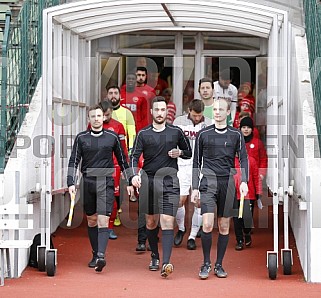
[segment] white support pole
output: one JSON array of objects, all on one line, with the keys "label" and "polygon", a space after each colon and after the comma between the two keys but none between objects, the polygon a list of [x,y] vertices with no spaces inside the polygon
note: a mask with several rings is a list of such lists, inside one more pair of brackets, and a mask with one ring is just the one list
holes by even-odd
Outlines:
[{"label": "white support pole", "polygon": [[278,253],[278,173],[279,166],[278,161],[279,152],[278,145],[278,81],[278,23],[277,16],[274,16],[273,21],[269,42],[268,74],[267,97],[268,98],[267,105],[268,112],[267,119],[267,147],[270,153],[269,164],[269,181],[269,187],[273,195],[273,213],[274,253]]},{"label": "white support pole", "polygon": [[[51,34],[48,34],[48,15],[46,10],[43,11],[43,30],[42,43],[43,41],[42,49],[42,84],[43,82],[42,91],[42,119],[41,117],[42,125],[41,124],[42,132],[42,136],[44,137],[41,141],[40,146],[41,144],[40,153],[44,154],[46,150],[46,142],[45,138],[46,134],[46,124],[48,120],[47,107],[48,80],[48,63],[49,58],[48,51],[48,41],[51,37]],[[45,216],[45,203],[46,181],[46,159],[42,158],[40,169],[41,198],[40,206],[41,212],[40,218],[41,242],[41,246],[45,246],[45,229],[46,223]]]},{"label": "white support pole", "polygon": [[[288,15],[289,14],[285,13],[283,23],[283,41],[283,65],[284,69],[283,82],[283,115],[282,115],[285,119],[283,126],[283,133],[287,136],[289,135],[289,131],[288,114],[289,114],[288,107],[289,86],[290,82],[289,77],[289,57],[291,57],[291,52],[289,38],[290,38],[289,33]],[[284,249],[289,249],[289,231],[288,226],[289,222],[288,218],[289,214],[288,195],[288,190],[284,195],[283,211],[284,213]],[[285,153],[284,151],[280,154],[286,155],[283,159],[284,168],[283,173],[283,181],[284,189],[287,190],[289,185],[289,149],[286,143],[287,150]]]},{"label": "white support pole", "polygon": [[182,101],[183,79],[183,35],[179,32],[176,36],[175,40],[175,44],[177,51],[176,50],[176,55],[174,57],[174,61],[173,78],[174,76],[173,84],[174,88],[173,89],[173,98],[177,109],[177,113],[179,116],[182,112]]},{"label": "white support pole", "polygon": [[200,78],[203,77],[204,73],[204,61],[202,61],[203,41],[202,35],[201,33],[197,33],[195,41],[195,52],[194,71],[194,98],[199,98],[198,87],[198,83]]}]

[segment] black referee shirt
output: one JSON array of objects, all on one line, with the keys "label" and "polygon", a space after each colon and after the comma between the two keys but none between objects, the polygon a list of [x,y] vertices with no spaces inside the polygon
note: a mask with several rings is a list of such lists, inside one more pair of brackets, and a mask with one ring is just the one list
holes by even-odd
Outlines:
[{"label": "black referee shirt", "polygon": [[193,189],[198,189],[200,180],[200,172],[205,176],[214,175],[218,177],[227,177],[236,173],[235,166],[235,156],[238,154],[242,171],[242,182],[247,182],[249,170],[248,159],[244,138],[242,134],[238,129],[228,126],[223,129],[217,129],[214,124],[199,131],[196,139],[194,151],[192,185]]},{"label": "black referee shirt", "polygon": [[182,130],[178,127],[167,123],[164,130],[158,131],[154,129],[152,125],[150,125],[139,131],[136,137],[132,151],[130,164],[133,175],[137,174],[137,168],[140,155],[143,154],[144,162],[143,169],[148,176],[154,176],[159,169],[168,168],[178,169],[177,162],[177,158],[172,158],[168,155],[168,151],[178,147],[182,152],[181,158],[186,159],[191,158],[192,153],[189,141],[185,136]]},{"label": "black referee shirt", "polygon": [[75,184],[75,177],[79,163],[82,161],[81,166],[81,174],[89,176],[105,176],[109,175],[111,176],[114,170],[113,153],[114,153],[127,181],[129,181],[125,170],[129,167],[118,136],[115,132],[103,129],[101,132],[96,132],[89,130],[79,133],[76,138],[73,147],[68,166],[67,183],[68,187]]}]

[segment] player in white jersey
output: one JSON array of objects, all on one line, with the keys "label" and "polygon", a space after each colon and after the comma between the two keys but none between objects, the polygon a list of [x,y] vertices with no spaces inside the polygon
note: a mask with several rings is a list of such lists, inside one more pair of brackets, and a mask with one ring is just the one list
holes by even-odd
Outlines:
[{"label": "player in white jersey", "polygon": [[[180,186],[180,202],[176,217],[177,224],[179,229],[174,239],[174,245],[179,246],[182,242],[185,232],[186,234],[185,221],[185,203],[187,198],[190,193],[191,186],[193,159],[187,160],[178,157],[178,175]],[[193,152],[196,135],[201,129],[212,124],[212,120],[203,116],[204,108],[204,104],[202,100],[194,99],[190,103],[188,109],[189,113],[178,117],[174,120],[173,124],[181,128],[187,138],[188,138]],[[195,204],[193,213],[191,231],[187,243],[187,249],[192,250],[196,249],[195,239],[200,227],[202,220],[201,212],[199,204]]]},{"label": "player in white jersey", "polygon": [[220,99],[224,98],[229,100],[231,103],[231,113],[227,120],[227,124],[231,126],[233,126],[234,121],[237,107],[238,95],[238,91],[236,87],[232,84],[231,83],[231,77],[230,70],[226,69],[221,72],[220,73],[219,77],[219,81],[215,81],[214,84],[215,95],[215,99]]}]

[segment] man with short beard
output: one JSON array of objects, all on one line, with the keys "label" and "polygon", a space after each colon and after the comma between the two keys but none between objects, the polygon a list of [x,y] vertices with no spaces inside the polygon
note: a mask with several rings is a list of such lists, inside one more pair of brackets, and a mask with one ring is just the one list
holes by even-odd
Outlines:
[{"label": "man with short beard", "polygon": [[198,91],[202,100],[204,104],[204,110],[203,115],[209,119],[213,119],[214,118],[213,113],[214,93],[214,85],[212,80],[208,78],[203,78],[199,80],[199,84]]},{"label": "man with short beard", "polygon": [[106,265],[105,255],[110,234],[109,228],[109,221],[112,211],[114,199],[114,181],[112,177],[114,169],[113,153],[126,179],[129,183],[129,177],[125,171],[128,167],[125,154],[121,146],[119,137],[115,132],[103,129],[103,111],[101,105],[96,105],[89,108],[88,117],[90,123],[91,129],[79,133],[75,139],[68,165],[67,182],[70,197],[76,193],[75,182],[77,170],[79,165],[82,176],[80,189],[84,210],[87,218],[88,232],[89,239],[91,244],[93,257],[87,266],[95,268],[95,271],[100,272]]},{"label": "man with short beard", "polygon": [[127,145],[129,153],[133,145],[135,136],[136,134],[135,121],[133,115],[130,110],[120,105],[120,88],[117,86],[108,86],[110,87],[106,87],[107,91],[107,98],[104,100],[108,100],[111,101],[113,108],[113,112],[112,117],[116,120],[123,124],[124,127],[126,132],[127,138]]},{"label": "man with short beard", "polygon": [[[174,222],[179,202],[179,183],[177,175],[178,166],[177,159],[179,157],[187,159],[192,157],[192,153],[191,148],[188,140],[180,128],[166,123],[167,109],[165,98],[158,96],[153,99],[152,104],[152,111],[153,123],[138,132],[132,152],[130,165],[133,177],[132,184],[134,187],[139,188],[140,202],[139,207],[141,211],[146,214],[147,235],[151,250],[151,260],[149,266],[149,270],[154,271],[158,271],[160,259],[158,248],[158,224],[159,218],[162,231],[162,237],[163,259],[161,271],[161,276],[166,277],[173,272],[173,266],[170,262],[174,236]],[[141,153],[144,157],[144,164],[142,169],[138,174],[137,167]]]},{"label": "man with short beard", "polygon": [[[148,76],[147,72],[147,68],[138,66],[136,69],[136,91],[142,93],[146,100],[148,105],[148,109],[149,111],[151,107],[151,103],[153,99],[156,95],[155,91],[151,86],[147,84],[147,76]],[[152,119],[150,111],[147,115],[148,119],[148,124],[152,124]]]}]

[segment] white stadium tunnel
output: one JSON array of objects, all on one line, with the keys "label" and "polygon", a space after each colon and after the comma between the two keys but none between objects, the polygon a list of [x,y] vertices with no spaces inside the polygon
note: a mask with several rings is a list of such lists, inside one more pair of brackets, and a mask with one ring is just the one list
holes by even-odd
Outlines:
[{"label": "white stadium tunnel", "polygon": [[[50,139],[41,142],[43,151],[49,154],[40,155],[42,194],[50,203],[52,199],[51,216],[51,228],[55,229],[65,215],[61,211],[62,204],[58,196],[63,196],[66,189],[66,171],[73,137],[87,126],[86,108],[102,99],[105,85],[113,79],[120,85],[133,59],[144,56],[155,62],[157,57],[163,57],[163,63],[172,69],[171,78],[173,98],[179,112],[184,110],[183,93],[189,85],[194,97],[198,97],[198,80],[214,70],[208,65],[214,65],[217,58],[222,57],[220,61],[224,66],[238,68],[246,73],[249,68],[256,86],[257,98],[260,92],[259,73],[267,62],[267,80],[265,90],[266,142],[269,159],[267,184],[272,194],[276,213],[278,203],[283,203],[285,210],[289,209],[289,217],[296,240],[302,268],[307,281],[321,282],[321,260],[318,252],[321,224],[317,214],[321,207],[318,199],[321,189],[317,176],[320,166],[320,151],[317,143],[313,104],[308,67],[308,57],[305,37],[301,35],[303,30],[294,20],[292,8],[284,1],[223,1],[219,0],[197,1],[184,0],[152,1],[91,0],[73,2],[44,10],[42,98],[42,109],[39,113],[40,134],[44,136],[53,136],[55,157],[50,154]],[[272,252],[278,253],[278,241],[274,239],[275,246]],[[286,244],[279,243],[280,248],[287,249]],[[220,43],[220,47],[213,46],[213,41]],[[254,61],[252,66],[248,66],[247,61]]]}]

